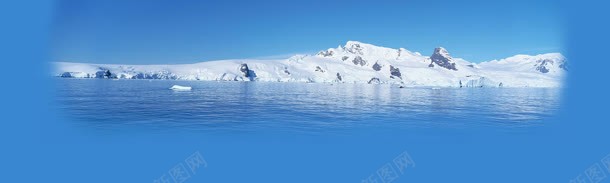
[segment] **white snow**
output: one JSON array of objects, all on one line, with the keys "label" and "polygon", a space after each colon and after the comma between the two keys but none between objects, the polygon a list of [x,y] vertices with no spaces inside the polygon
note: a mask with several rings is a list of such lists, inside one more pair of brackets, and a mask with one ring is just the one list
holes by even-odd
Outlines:
[{"label": "white snow", "polygon": [[189,86],[187,86],[174,85],[169,89],[174,90],[190,90],[193,88]]},{"label": "white snow", "polygon": [[[158,79],[181,80],[244,81],[294,82],[314,82],[367,83],[376,77],[382,83],[399,84],[406,87],[417,86],[440,87],[560,87],[567,69],[567,63],[562,55],[558,53],[543,54],[534,56],[524,55],[518,55],[504,59],[475,64],[459,58],[452,59],[456,64],[457,71],[451,70],[441,67],[428,67],[430,60],[428,56],[402,48],[396,49],[381,47],[355,41],[348,41],[345,45],[325,50],[315,55],[296,55],[287,59],[264,60],[246,59],[210,61],[191,64],[173,65],[123,65],[55,62],[54,76],[80,78],[100,78],[104,71],[108,71],[112,74],[111,78],[126,79]],[[242,70],[242,64],[246,64],[253,75],[247,77]],[[393,76],[390,70],[390,65],[400,71],[400,77]],[[379,71],[372,68],[376,63],[382,67]],[[442,47],[443,55],[449,56],[449,52]]]}]

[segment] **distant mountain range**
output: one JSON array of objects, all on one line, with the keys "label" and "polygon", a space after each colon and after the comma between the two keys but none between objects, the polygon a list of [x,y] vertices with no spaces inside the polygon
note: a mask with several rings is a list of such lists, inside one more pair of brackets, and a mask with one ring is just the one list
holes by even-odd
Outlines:
[{"label": "distant mountain range", "polygon": [[54,75],[59,77],[72,78],[95,78],[140,79],[193,80],[224,81],[256,81],[279,82],[332,82],[343,83],[398,84],[402,86],[459,87],[561,87],[564,76],[568,70],[568,64],[564,56],[559,53],[551,53],[532,56],[528,55],[518,55],[504,59],[485,62],[477,64],[458,58],[453,58],[445,48],[435,48],[430,57],[418,53],[409,51],[403,48],[397,49],[382,47],[354,41],[348,41],[345,45],[321,51],[315,55],[296,55],[288,59],[272,60],[241,59],[231,60],[209,61],[192,64],[170,65],[124,65],[54,62]]}]

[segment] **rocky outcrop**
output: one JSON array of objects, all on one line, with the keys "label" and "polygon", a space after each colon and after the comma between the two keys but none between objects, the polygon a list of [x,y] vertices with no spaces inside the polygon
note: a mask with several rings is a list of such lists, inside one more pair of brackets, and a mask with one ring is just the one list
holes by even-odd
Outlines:
[{"label": "rocky outcrop", "polygon": [[112,73],[108,70],[104,70],[100,71],[97,71],[95,75],[96,75],[96,78],[100,78],[107,79],[112,78]]},{"label": "rocky outcrop", "polygon": [[363,55],[363,47],[359,44],[361,43],[355,42],[349,42],[345,45],[344,50],[350,53],[359,55]]},{"label": "rocky outcrop", "polygon": [[430,57],[431,62],[429,66],[430,67],[434,67],[434,64],[447,69],[457,71],[456,65],[452,58],[449,54],[447,50],[441,47],[435,48],[435,49],[433,53]]},{"label": "rocky outcrop", "polygon": [[283,70],[285,74],[290,75],[292,74],[289,72],[287,67],[284,67],[284,70]]},{"label": "rocky outcrop", "polygon": [[[537,60],[535,66],[536,71],[538,71],[542,73],[546,73],[550,72],[552,68],[557,68],[567,71],[568,71],[568,63],[564,60],[555,61],[550,59],[544,59],[540,60]],[[555,65],[558,64],[558,66],[557,67],[553,67],[553,65]]]},{"label": "rocky outcrop", "polygon": [[337,81],[342,81],[343,78],[342,77],[339,72],[338,74],[337,72],[336,77],[337,75]]},{"label": "rocky outcrop", "polygon": [[376,71],[380,71],[382,67],[383,66],[379,65],[377,62],[371,67]]},{"label": "rocky outcrop", "polygon": [[342,61],[345,61],[350,58],[347,56],[343,56],[342,59]]},{"label": "rocky outcrop", "polygon": [[356,56],[353,60],[352,62],[356,65],[358,65],[363,66],[367,64],[366,60],[365,60],[361,57],[360,56]]},{"label": "rocky outcrop", "polygon": [[549,68],[548,70],[547,65],[552,65],[554,64],[552,60],[546,59],[542,60],[538,60],[536,66],[536,70],[542,73],[547,73],[549,72]]},{"label": "rocky outcrop", "polygon": [[255,72],[254,71],[249,69],[248,65],[246,63],[242,63],[240,67],[240,71],[242,72],[244,77],[248,78],[250,81],[254,81],[254,80],[256,76]]},{"label": "rocky outcrop", "polygon": [[536,71],[537,71],[544,74],[551,72],[558,72],[559,70],[568,71],[568,62],[564,59],[551,58],[547,58],[545,59],[541,59],[535,60],[535,64],[534,66]]},{"label": "rocky outcrop", "polygon": [[326,71],[324,70],[319,66],[316,66],[316,67],[315,71],[324,73]]},{"label": "rocky outcrop", "polygon": [[401,75],[402,77],[402,75],[399,69],[400,68],[395,67],[391,65],[390,66],[390,72],[391,76],[389,77],[393,78],[395,77],[400,78],[402,79]]},{"label": "rocky outcrop", "polygon": [[379,78],[372,78],[366,83],[371,84],[381,84],[381,82]]},{"label": "rocky outcrop", "polygon": [[334,51],[330,50],[325,50],[327,51],[321,51],[317,54],[320,56],[325,57],[329,57],[334,55]]}]

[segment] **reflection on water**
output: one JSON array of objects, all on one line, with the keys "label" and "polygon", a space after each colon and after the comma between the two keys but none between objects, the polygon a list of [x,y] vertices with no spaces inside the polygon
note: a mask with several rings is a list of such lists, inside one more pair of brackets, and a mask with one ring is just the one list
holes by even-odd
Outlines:
[{"label": "reflection on water", "polygon": [[[58,105],[66,115],[84,125],[99,128],[121,128],[127,126],[165,129],[170,128],[185,128],[201,130],[231,130],[244,131],[262,129],[295,129],[299,130],[340,129],[358,127],[397,127],[401,128],[422,127],[453,127],[486,126],[514,127],[540,125],[542,120],[549,117],[559,107],[560,89],[467,88],[430,89],[426,88],[399,88],[389,85],[347,84],[326,84],[247,82],[221,82],[142,80],[58,79]],[[167,89],[175,84],[193,86],[193,91],[174,91]]]}]

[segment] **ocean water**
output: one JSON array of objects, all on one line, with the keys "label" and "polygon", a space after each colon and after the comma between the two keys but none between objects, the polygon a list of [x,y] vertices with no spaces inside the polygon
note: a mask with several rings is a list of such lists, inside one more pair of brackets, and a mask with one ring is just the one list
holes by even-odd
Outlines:
[{"label": "ocean water", "polygon": [[[522,128],[545,125],[543,121],[553,115],[559,107],[560,89],[532,88],[399,88],[395,85],[306,83],[243,82],[183,81],[155,80],[114,80],[92,79],[58,79],[57,98],[59,108],[67,117],[75,120],[76,125],[99,129],[114,130],[141,128],[147,130],[187,130],[221,132],[266,131],[289,131],[303,133],[337,132],[370,128],[475,128],[479,127]],[[189,91],[176,91],[168,89],[175,84],[194,87]]]},{"label": "ocean water", "polygon": [[[36,151],[29,151],[38,163],[34,168],[43,170],[40,178],[70,182],[166,182],[194,183],[199,182],[362,182],[566,182],[583,175],[591,164],[602,159],[605,152],[583,156],[574,156],[594,146],[569,140],[576,134],[585,136],[588,132],[574,132],[572,128],[557,128],[561,123],[557,116],[567,116],[561,103],[561,89],[511,88],[404,88],[388,85],[300,83],[232,82],[141,80],[63,79],[55,78],[53,82],[55,89],[52,107],[59,120],[41,121],[40,144]],[[176,84],[194,87],[191,91],[171,91],[170,87]],[[201,157],[202,161],[193,169],[192,157]],[[557,166],[564,162],[570,166]]]}]

